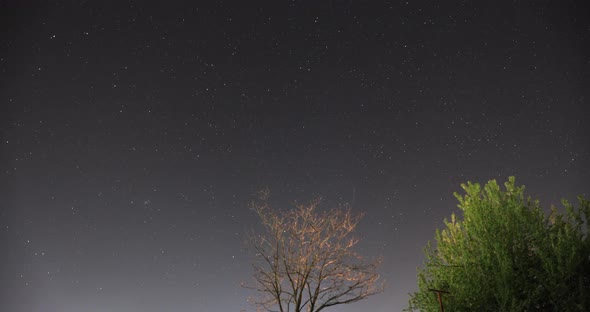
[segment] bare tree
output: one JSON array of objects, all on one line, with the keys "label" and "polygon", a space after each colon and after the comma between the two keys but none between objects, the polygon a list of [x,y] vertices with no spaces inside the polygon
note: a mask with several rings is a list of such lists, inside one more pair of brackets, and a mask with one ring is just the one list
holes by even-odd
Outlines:
[{"label": "bare tree", "polygon": [[382,285],[377,282],[379,276],[376,271],[380,261],[366,263],[361,256],[353,250],[358,241],[353,235],[358,222],[362,216],[352,214],[350,209],[335,209],[320,212],[317,208],[320,201],[316,200],[306,205],[297,205],[294,209],[283,212],[272,210],[265,200],[251,206],[258,215],[265,230],[263,234],[254,234],[252,238],[255,251],[259,260],[254,266],[254,277],[255,285],[251,287],[260,292],[260,296],[251,300],[260,310],[282,312],[318,312],[332,306],[356,302],[378,293],[382,290]]}]

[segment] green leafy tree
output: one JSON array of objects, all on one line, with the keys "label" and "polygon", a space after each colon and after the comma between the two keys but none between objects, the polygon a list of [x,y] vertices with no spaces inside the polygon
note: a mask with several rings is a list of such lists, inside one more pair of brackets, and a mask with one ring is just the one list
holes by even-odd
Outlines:
[{"label": "green leafy tree", "polygon": [[590,212],[590,203],[580,196],[578,209],[563,200],[563,213],[552,207],[549,215],[545,214],[538,202],[524,196],[524,186],[516,186],[514,177],[510,177],[503,191],[494,179],[482,187],[476,183],[463,184],[464,195],[455,194],[463,215],[462,221],[453,213],[450,221],[445,219],[445,229],[436,231],[434,246],[429,243],[425,249],[426,258],[425,267],[418,269],[418,291],[411,294],[409,310],[436,311],[441,310],[441,299],[445,310],[450,311],[590,311],[590,240],[588,236],[588,224]]}]

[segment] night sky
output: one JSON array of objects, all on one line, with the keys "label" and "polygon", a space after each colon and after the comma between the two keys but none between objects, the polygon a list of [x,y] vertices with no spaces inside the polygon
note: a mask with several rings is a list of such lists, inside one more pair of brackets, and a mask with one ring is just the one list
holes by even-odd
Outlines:
[{"label": "night sky", "polygon": [[416,289],[416,267],[423,263],[422,249],[451,213],[459,211],[452,193],[465,181],[506,180],[511,174],[546,206],[590,192],[590,11],[579,2],[559,1],[277,1],[245,1],[159,1],[153,4],[139,1],[0,1],[0,166],[0,310],[8,312],[69,312],[254,311],[245,299],[256,294],[239,284],[251,281],[253,253],[245,242],[247,232],[260,226],[248,203],[258,189],[269,187],[275,207],[285,209],[321,196],[326,209],[348,201],[355,211],[367,213],[359,226],[360,252],[370,259],[383,256],[382,276],[386,283],[386,292],[362,302],[328,311],[398,311],[407,306],[408,293]]}]

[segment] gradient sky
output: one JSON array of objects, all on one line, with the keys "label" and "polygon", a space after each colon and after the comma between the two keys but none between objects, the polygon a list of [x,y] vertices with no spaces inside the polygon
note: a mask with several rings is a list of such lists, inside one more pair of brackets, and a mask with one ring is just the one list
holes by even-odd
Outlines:
[{"label": "gradient sky", "polygon": [[275,206],[284,209],[321,195],[326,207],[349,201],[355,211],[367,213],[358,230],[361,252],[369,258],[384,256],[380,272],[388,284],[385,292],[366,301],[329,311],[399,311],[407,305],[408,293],[416,288],[415,269],[423,262],[422,249],[445,218],[457,210],[453,193],[463,181],[505,180],[511,174],[546,206],[590,192],[590,22],[582,1],[341,1],[326,1],[157,1],[70,1],[0,1],[0,112],[1,130],[0,227],[0,310],[8,312],[67,312],[254,311],[245,298],[255,294],[239,285],[251,280],[252,253],[245,243],[245,234],[258,223],[247,204],[257,189],[271,188]]}]

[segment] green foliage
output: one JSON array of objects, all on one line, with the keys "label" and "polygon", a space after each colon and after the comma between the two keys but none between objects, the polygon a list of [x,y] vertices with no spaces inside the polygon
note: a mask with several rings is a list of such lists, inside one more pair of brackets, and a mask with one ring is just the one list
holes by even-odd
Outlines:
[{"label": "green foliage", "polygon": [[445,229],[436,231],[434,247],[429,243],[425,249],[426,258],[425,267],[418,269],[418,291],[411,295],[409,310],[439,311],[439,304],[433,289],[447,291],[443,294],[444,310],[449,311],[590,311],[590,240],[588,236],[588,224],[590,213],[590,202],[580,196],[577,210],[568,201],[563,202],[565,213],[559,213],[554,207],[547,216],[537,202],[524,196],[524,186],[516,186],[514,177],[510,177],[503,191],[494,179],[481,188],[477,183],[462,184],[465,195],[454,194],[464,215],[461,221],[453,214],[450,221],[445,220]]}]

